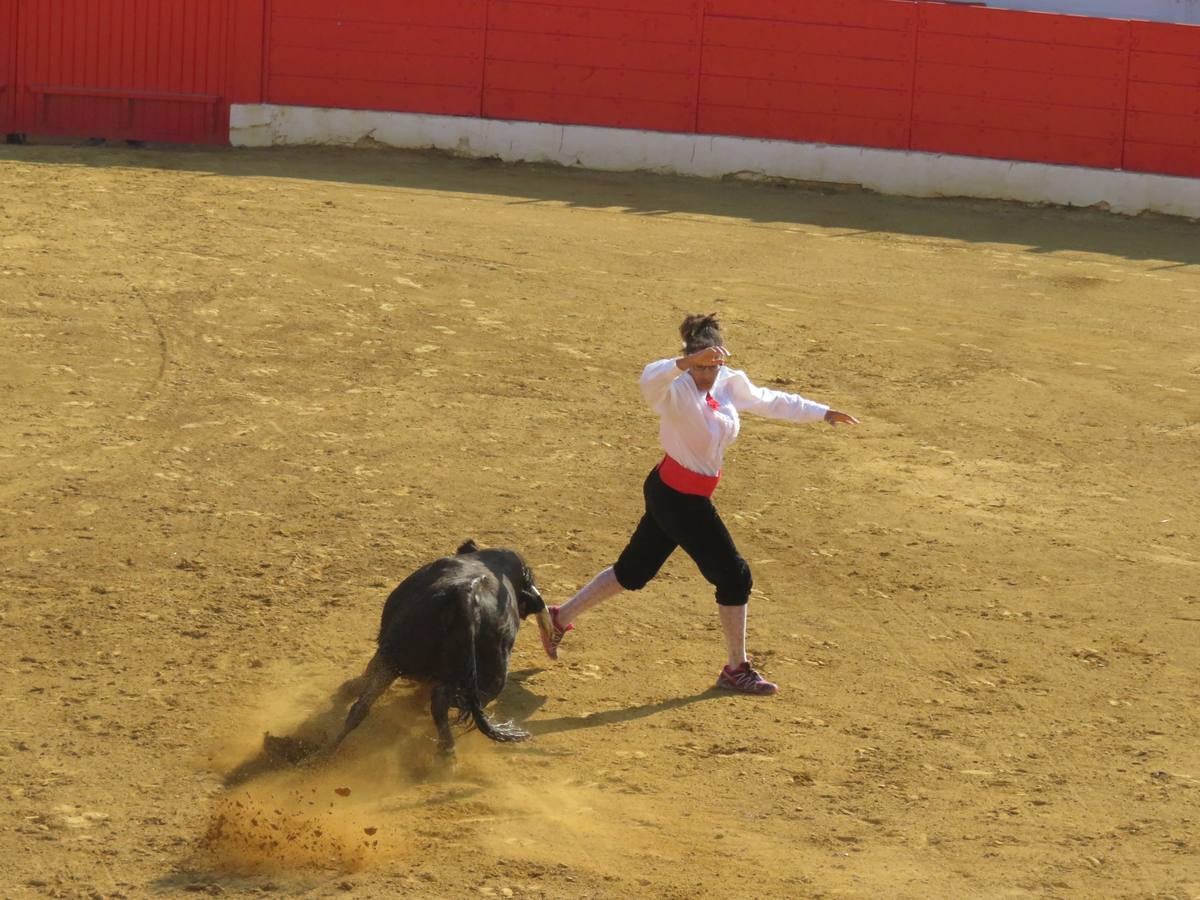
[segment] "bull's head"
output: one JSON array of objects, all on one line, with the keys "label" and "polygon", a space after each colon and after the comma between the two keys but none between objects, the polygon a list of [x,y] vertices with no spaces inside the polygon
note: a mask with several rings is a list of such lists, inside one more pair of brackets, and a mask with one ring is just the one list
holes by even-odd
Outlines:
[{"label": "bull's head", "polygon": [[523,619],[531,614],[535,615],[539,629],[542,633],[544,639],[548,639],[553,633],[553,625],[549,611],[536,585],[533,573],[529,568],[522,563],[520,583],[517,590],[518,609],[519,615]]},{"label": "bull's head", "polygon": [[[531,614],[535,616],[539,628],[542,633],[544,643],[548,646],[554,630],[552,619],[538,588],[532,571],[517,553],[511,550],[501,551],[505,556],[505,566],[508,576],[513,582],[516,592],[519,617],[523,620]],[[465,555],[480,552],[478,544],[472,539],[467,539],[457,548],[456,555]]]}]

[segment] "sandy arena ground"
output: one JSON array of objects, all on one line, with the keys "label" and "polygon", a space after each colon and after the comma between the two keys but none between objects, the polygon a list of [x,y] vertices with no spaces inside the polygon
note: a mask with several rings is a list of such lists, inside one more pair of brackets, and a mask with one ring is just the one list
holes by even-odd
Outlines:
[{"label": "sandy arena ground", "polygon": [[[0,891],[5,897],[288,896],[532,897],[1196,898],[1200,884],[1200,225],[1177,220],[561,170],[362,150],[253,152],[59,147],[0,147],[0,630]],[[532,623],[519,635],[509,686],[493,711],[530,727],[530,743],[504,746],[464,733],[455,771],[434,765],[431,723],[416,689],[396,686],[328,768],[279,771],[226,790],[222,778],[274,734],[321,714],[332,688],[367,661],[384,596],[408,571],[468,538],[522,550],[556,603],[616,556],[641,510],[640,482],[658,455],[656,423],[637,393],[641,365],[676,350],[675,325],[686,311],[722,311],[735,361],[761,383],[831,402],[863,419],[853,431],[748,419],[716,499],[755,575],[750,642],[753,657],[784,689],[776,699],[732,697],[711,690],[723,653],[711,591],[681,554],[645,592],[625,595],[582,620],[554,665],[542,656]]]}]

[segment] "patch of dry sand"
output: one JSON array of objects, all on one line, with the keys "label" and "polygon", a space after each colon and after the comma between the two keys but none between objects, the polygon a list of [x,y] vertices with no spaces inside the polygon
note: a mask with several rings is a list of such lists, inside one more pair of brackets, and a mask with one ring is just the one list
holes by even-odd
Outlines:
[{"label": "patch of dry sand", "polygon": [[[0,729],[0,879],[6,897],[116,897],[278,893],[300,896],[497,896],[1198,897],[1200,552],[1197,543],[1200,244],[1194,223],[981,203],[937,202],[489,164],[387,152],[126,150],[0,147],[0,658],[7,714]],[[501,747],[467,733],[453,771],[434,764],[432,726],[420,692],[397,685],[328,766],[275,771],[226,789],[223,777],[257,752],[263,734],[336,722],[329,694],[368,660],[383,598],[409,570],[470,538],[523,551],[551,601],[561,601],[618,553],[640,512],[640,482],[658,455],[655,422],[636,391],[641,365],[675,350],[674,326],[686,311],[721,310],[737,362],[759,382],[834,403],[864,420],[852,431],[747,420],[716,500],[755,574],[749,638],[755,660],[784,690],[768,701],[712,693],[723,651],[709,589],[681,556],[648,588],[587,615],[549,665],[532,630],[519,636],[510,684],[492,712],[532,730],[531,742]]]}]

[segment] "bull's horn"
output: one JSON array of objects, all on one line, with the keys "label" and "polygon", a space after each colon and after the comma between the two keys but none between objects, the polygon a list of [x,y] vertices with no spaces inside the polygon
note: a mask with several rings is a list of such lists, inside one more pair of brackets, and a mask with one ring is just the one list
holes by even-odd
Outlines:
[{"label": "bull's horn", "polygon": [[553,623],[550,612],[544,607],[535,614],[538,626],[541,633],[543,646],[547,649],[547,653],[550,654],[550,650],[553,646],[552,642],[554,631]]}]

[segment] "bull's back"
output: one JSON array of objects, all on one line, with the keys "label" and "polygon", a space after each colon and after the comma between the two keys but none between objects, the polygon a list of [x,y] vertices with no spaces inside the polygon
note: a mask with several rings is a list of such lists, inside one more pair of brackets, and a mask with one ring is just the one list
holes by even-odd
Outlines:
[{"label": "bull's back", "polygon": [[465,654],[473,651],[470,634],[488,630],[488,614],[479,608],[479,597],[496,598],[500,592],[496,578],[482,563],[467,556],[439,559],[419,569],[403,581],[389,596],[384,607],[377,641],[380,654],[399,675],[450,682],[458,678]]}]

